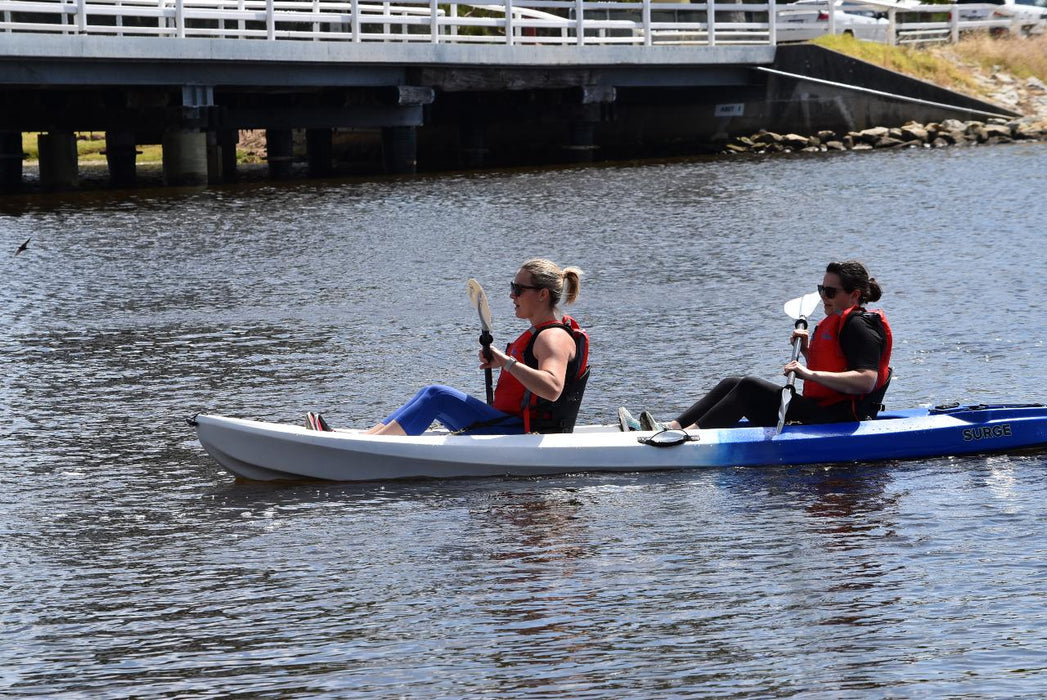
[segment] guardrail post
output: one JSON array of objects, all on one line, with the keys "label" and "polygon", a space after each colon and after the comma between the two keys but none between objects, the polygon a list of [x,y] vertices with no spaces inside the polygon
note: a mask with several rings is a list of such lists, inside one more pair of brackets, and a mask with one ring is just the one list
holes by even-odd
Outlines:
[{"label": "guardrail post", "polygon": [[651,25],[651,0],[643,0],[642,9],[642,18],[644,37],[644,46],[653,46],[653,39]]},{"label": "guardrail post", "polygon": [[578,46],[584,45],[585,36],[584,23],[584,0],[576,0],[575,5],[576,25],[575,29],[576,33],[576,42]]},{"label": "guardrail post", "polygon": [[895,8],[890,8],[888,11],[888,23],[887,34],[888,44],[892,46],[897,45],[897,35],[896,12]]},{"label": "guardrail post", "polygon": [[837,32],[836,31],[835,2],[834,0],[827,0],[826,7],[827,5],[827,11],[829,34],[835,36]]},{"label": "guardrail post", "polygon": [[513,34],[514,30],[513,23],[513,9],[512,0],[505,0],[504,4],[505,8],[505,27],[506,43],[510,46],[514,44],[514,39]]},{"label": "guardrail post", "polygon": [[958,43],[959,39],[959,16],[958,5],[952,4],[950,7],[950,39],[953,44]]},{"label": "guardrail post", "polygon": [[176,0],[175,5],[175,20],[176,36],[179,38],[185,38],[185,28],[184,5],[184,0]]},{"label": "guardrail post", "polygon": [[430,0],[430,12],[431,16],[430,20],[431,36],[431,43],[439,43],[439,39],[438,4],[437,0]]},{"label": "guardrail post", "polygon": [[352,42],[361,42],[360,32],[361,30],[359,0],[351,0],[351,24]]},{"label": "guardrail post", "polygon": [[715,0],[708,0],[706,5],[707,9],[707,33],[708,45],[712,46],[716,45],[716,9]]},{"label": "guardrail post", "polygon": [[266,0],[266,17],[267,39],[271,41],[275,40],[275,15],[274,0]]},{"label": "guardrail post", "polygon": [[86,0],[76,0],[77,22],[78,31],[82,34],[87,34]]},{"label": "guardrail post", "polygon": [[777,44],[776,28],[777,10],[775,0],[769,0],[768,5],[768,24],[769,22],[768,36],[769,44],[773,46]]}]

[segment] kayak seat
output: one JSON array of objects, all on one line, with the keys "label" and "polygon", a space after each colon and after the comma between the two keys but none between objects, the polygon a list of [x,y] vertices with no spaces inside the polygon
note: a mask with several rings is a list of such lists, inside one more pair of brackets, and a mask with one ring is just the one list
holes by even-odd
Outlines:
[{"label": "kayak seat", "polygon": [[585,371],[566,389],[566,393],[556,402],[558,409],[554,418],[540,420],[532,418],[531,425],[531,431],[539,433],[569,433],[573,432],[589,376],[591,367],[586,367]]},{"label": "kayak seat", "polygon": [[893,368],[888,367],[887,377],[883,385],[856,402],[855,407],[855,415],[859,421],[875,419],[880,411],[884,410],[883,400],[886,392],[890,384],[893,374]]}]

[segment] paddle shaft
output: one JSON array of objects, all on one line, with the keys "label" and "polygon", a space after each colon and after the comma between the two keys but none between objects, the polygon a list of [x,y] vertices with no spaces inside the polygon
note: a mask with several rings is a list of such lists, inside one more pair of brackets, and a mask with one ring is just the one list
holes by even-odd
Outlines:
[{"label": "paddle shaft", "polygon": [[[777,433],[781,433],[790,401],[794,392],[795,376],[795,371],[790,371],[788,375],[787,384],[783,389],[779,413],[779,420],[777,426]],[[791,361],[796,361],[800,355],[801,339],[798,337],[794,339]],[[808,325],[805,317],[801,317],[795,320],[794,329],[806,329]]]},{"label": "paddle shaft", "polygon": [[[483,353],[486,360],[490,362],[493,357],[490,347],[493,341],[493,335],[486,329],[480,334],[479,341],[483,348]],[[489,405],[493,405],[493,378],[492,369],[488,368],[485,371],[485,378],[486,400]]]}]

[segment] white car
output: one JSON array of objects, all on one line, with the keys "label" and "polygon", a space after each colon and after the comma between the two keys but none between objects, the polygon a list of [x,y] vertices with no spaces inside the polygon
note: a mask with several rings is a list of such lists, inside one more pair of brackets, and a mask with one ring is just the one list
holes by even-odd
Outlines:
[{"label": "white car", "polygon": [[1022,30],[1028,32],[1038,27],[1042,31],[1043,23],[1047,22],[1047,0],[957,0],[960,21],[1009,20],[1016,20],[1020,23]]},{"label": "white car", "polygon": [[837,34],[848,34],[865,41],[885,42],[887,38],[888,20],[874,12],[857,6],[845,5],[843,0],[800,0],[792,3],[780,5],[777,15],[777,41],[781,43],[809,41],[829,32],[829,2],[834,2],[835,30]]}]

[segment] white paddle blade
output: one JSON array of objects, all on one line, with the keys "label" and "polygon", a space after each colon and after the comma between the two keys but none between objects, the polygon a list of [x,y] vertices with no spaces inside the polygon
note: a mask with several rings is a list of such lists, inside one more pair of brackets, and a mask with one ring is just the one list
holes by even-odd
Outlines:
[{"label": "white paddle blade", "polygon": [[800,297],[789,300],[784,305],[784,311],[790,318],[797,319],[808,317],[817,307],[820,302],[820,295],[816,292],[812,292]]},{"label": "white paddle blade", "polygon": [[472,306],[477,310],[481,324],[483,330],[490,332],[492,329],[492,319],[490,310],[486,295],[482,287],[477,280],[470,278],[467,283],[467,290]]},{"label": "white paddle blade", "polygon": [[776,430],[776,434],[780,434],[784,426],[786,414],[792,397],[792,393],[789,387],[785,387],[782,391],[781,401],[779,411],[779,418]]}]

